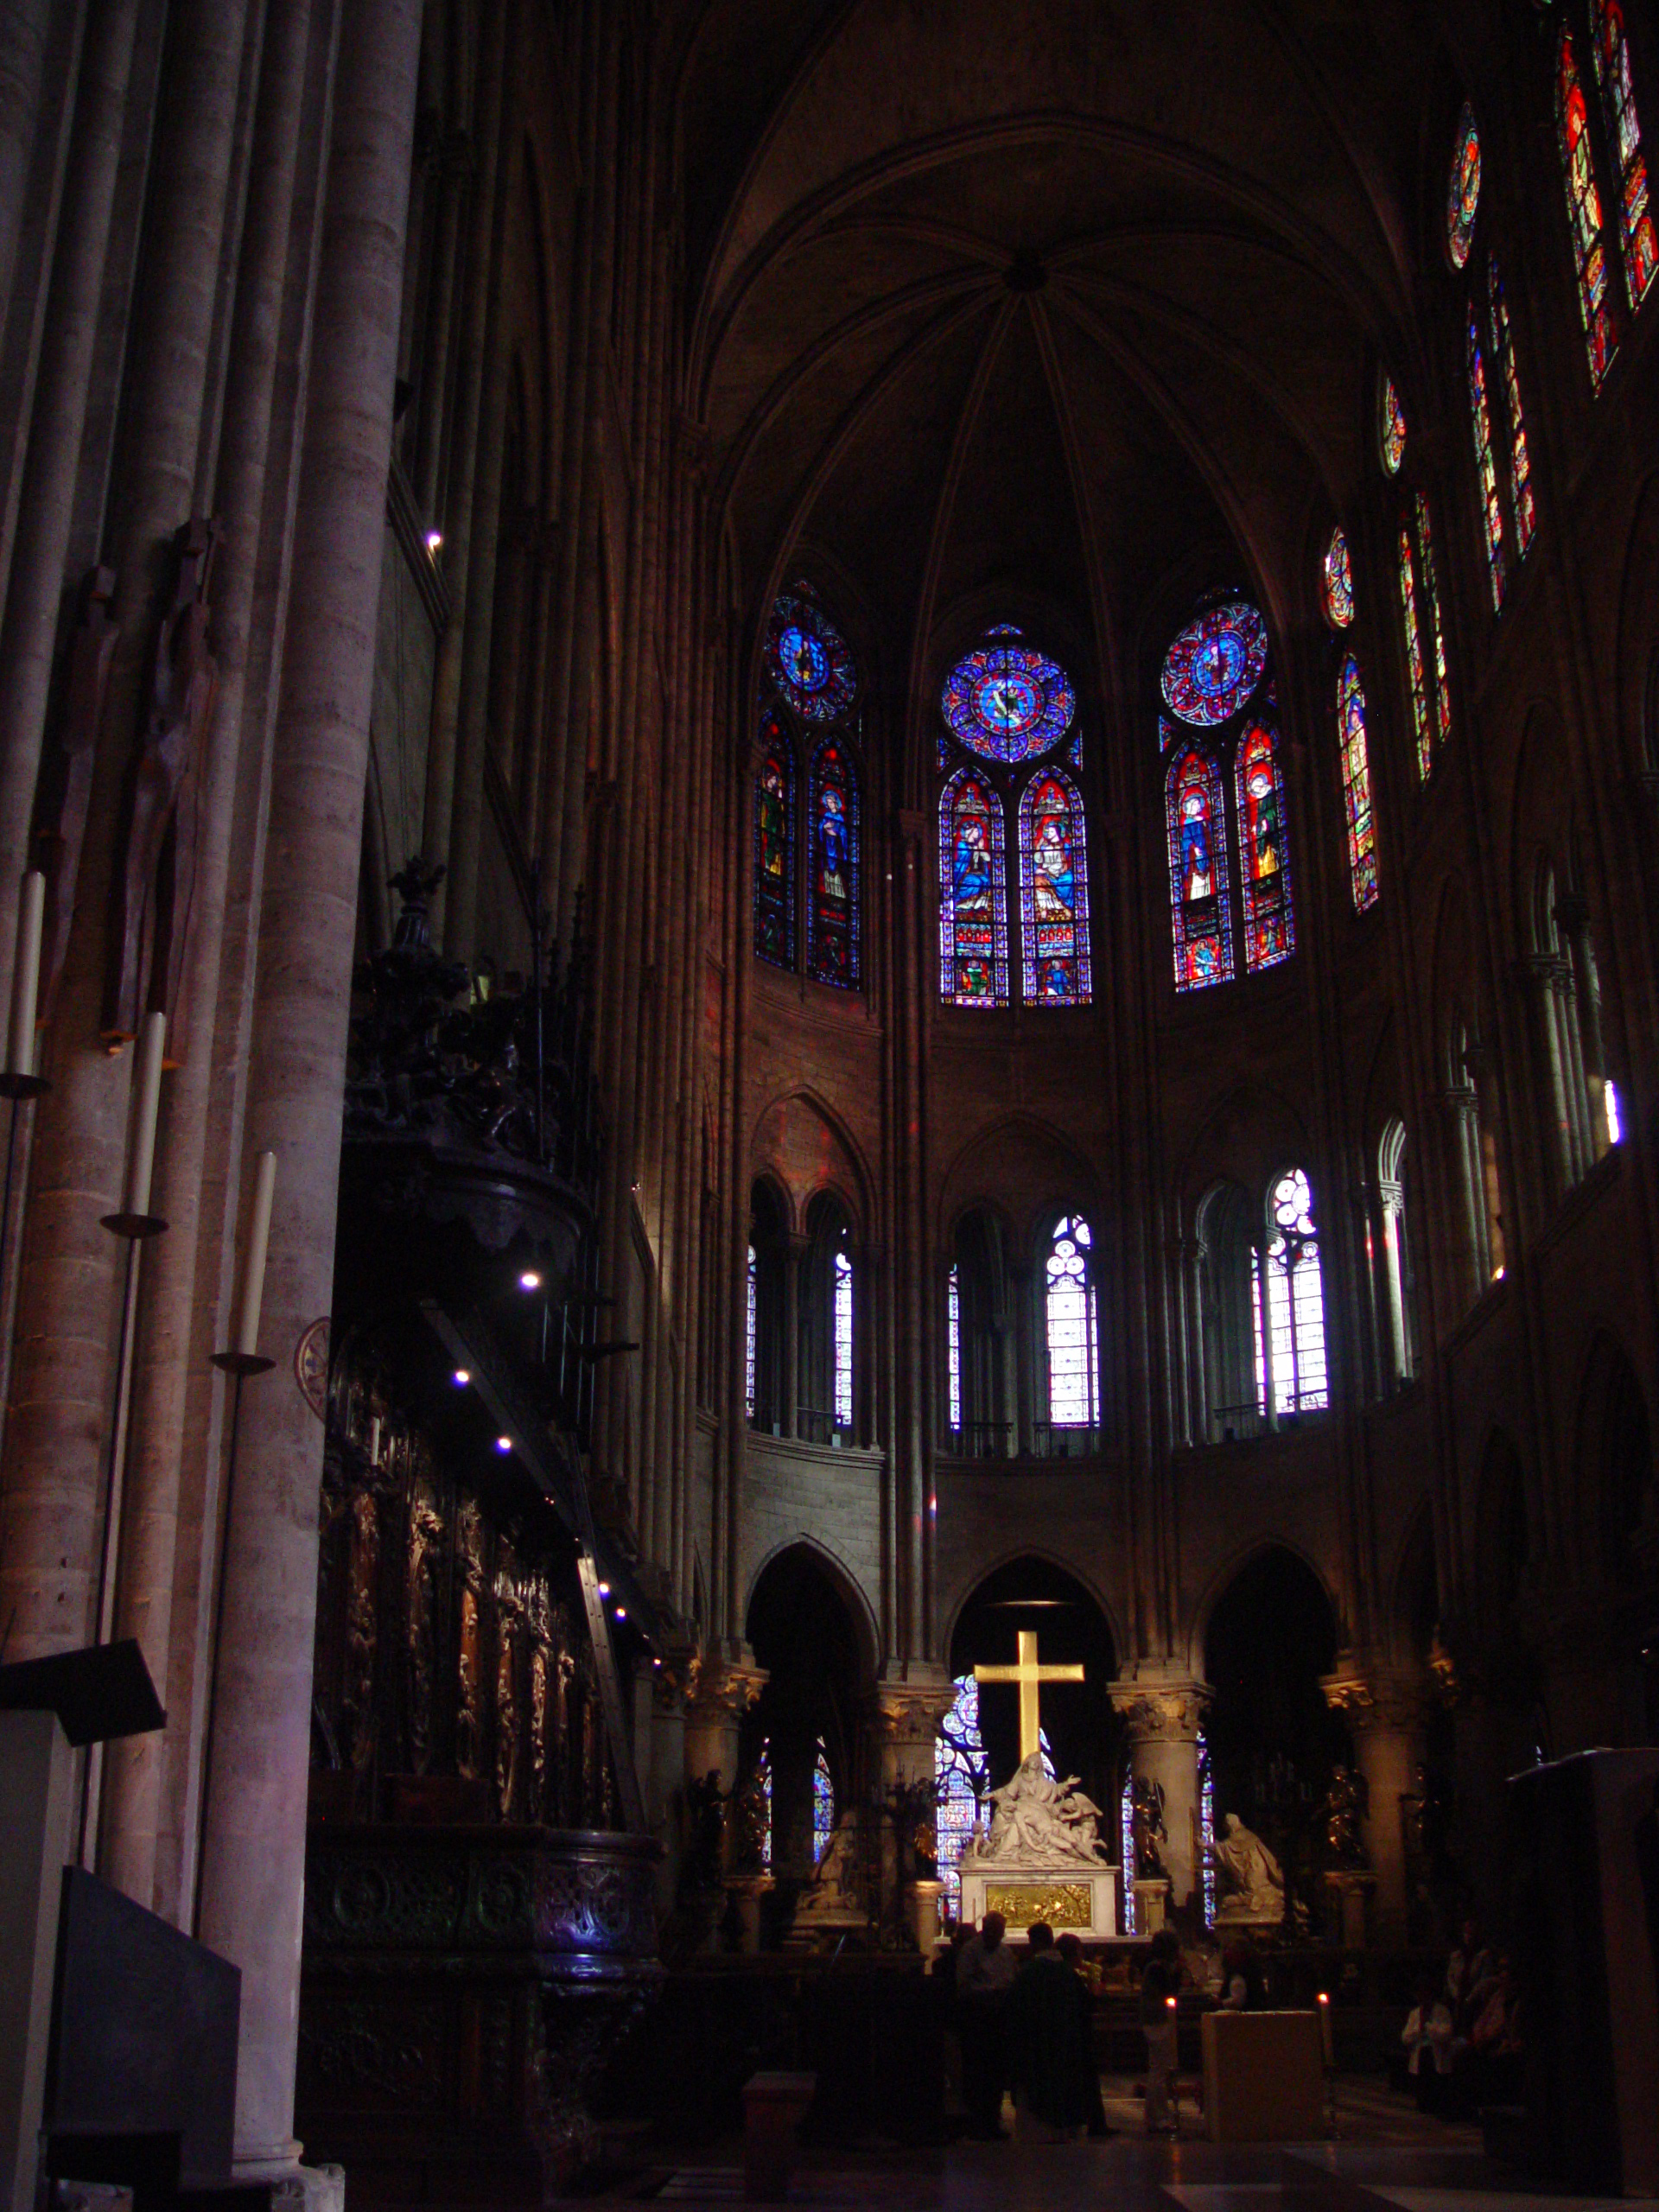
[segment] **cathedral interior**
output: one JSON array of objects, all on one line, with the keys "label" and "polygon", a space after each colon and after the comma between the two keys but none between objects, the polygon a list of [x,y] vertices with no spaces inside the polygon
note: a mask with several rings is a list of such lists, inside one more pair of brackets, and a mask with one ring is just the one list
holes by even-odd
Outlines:
[{"label": "cathedral interior", "polygon": [[1242,1827],[1278,1881],[1259,1931],[1292,2002],[1339,1987],[1354,2051],[1469,1918],[1518,1951],[1540,1874],[1511,1778],[1659,1738],[1659,26],[1637,0],[7,0],[0,9],[0,963],[10,960],[0,1275],[0,1662],[136,1643],[165,1720],[73,1753],[68,1860],[240,1974],[233,2171],[255,2181],[338,2164],[365,2202],[538,2201],[620,2120],[732,2107],[746,2068],[861,2039],[863,2099],[910,2125],[883,2076],[931,2036],[922,1970],[999,1838],[989,1797],[1027,1758],[1082,1795],[1117,1945],[1168,1924],[1196,1947],[1266,1891],[1225,1855]]}]

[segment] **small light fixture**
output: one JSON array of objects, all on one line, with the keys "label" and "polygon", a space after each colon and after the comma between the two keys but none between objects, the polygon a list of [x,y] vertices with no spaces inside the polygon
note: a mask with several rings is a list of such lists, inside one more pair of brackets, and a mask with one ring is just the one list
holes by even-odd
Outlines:
[{"label": "small light fixture", "polygon": [[454,1371],[453,1381],[456,1387],[467,1387],[471,1380],[470,1371],[463,1368],[458,1368]]},{"label": "small light fixture", "polygon": [[443,543],[442,533],[434,528],[425,534],[425,545],[429,556],[435,556],[442,548]]},{"label": "small light fixture", "polygon": [[652,1663],[654,1669],[660,1669],[663,1663],[661,1657],[653,1657]]},{"label": "small light fixture", "polygon": [[597,1585],[599,1593],[602,1598],[610,1595],[610,1586],[607,1581],[601,1580]]},{"label": "small light fixture", "polygon": [[541,1287],[542,1278],[538,1272],[532,1270],[526,1270],[520,1274],[519,1281],[520,1287],[528,1292],[533,1292]]},{"label": "small light fixture", "polygon": [[615,1613],[617,1619],[621,1620],[626,1618],[626,1609],[620,1605],[615,1607]]},{"label": "small light fixture", "polygon": [[496,1448],[499,1453],[508,1453],[512,1449],[512,1440],[509,1435],[502,1434],[496,1439]]}]

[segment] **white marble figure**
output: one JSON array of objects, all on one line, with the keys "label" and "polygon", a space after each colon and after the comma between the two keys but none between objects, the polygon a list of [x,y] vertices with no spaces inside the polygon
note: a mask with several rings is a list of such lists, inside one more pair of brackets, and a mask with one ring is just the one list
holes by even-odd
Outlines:
[{"label": "white marble figure", "polygon": [[865,1914],[859,1877],[859,1834],[856,1812],[850,1808],[840,1817],[818,1860],[812,1881],[802,1892],[796,1906],[795,1923],[798,1925],[827,1920],[863,1919]]},{"label": "white marble figure", "polygon": [[1223,1835],[1209,1847],[1227,1886],[1216,1911],[1216,1925],[1230,1923],[1275,1924],[1283,1919],[1285,1897],[1283,1872],[1276,1859],[1259,1836],[1247,1827],[1236,1814],[1224,1816]]},{"label": "white marble figure", "polygon": [[1101,1865],[1105,1855],[1096,1833],[1101,1809],[1079,1790],[1076,1776],[1057,1783],[1044,1773],[1040,1750],[1024,1759],[1007,1784],[988,1793],[994,1810],[989,1840],[974,1853],[976,1862],[1005,1866],[1018,1866],[1049,1868],[1077,1861],[1092,1867]]}]

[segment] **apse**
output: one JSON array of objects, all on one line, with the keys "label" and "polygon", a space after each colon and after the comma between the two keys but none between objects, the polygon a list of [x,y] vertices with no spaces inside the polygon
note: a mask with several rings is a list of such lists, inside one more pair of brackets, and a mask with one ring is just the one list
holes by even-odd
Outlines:
[{"label": "apse", "polygon": [[[1117,1669],[1113,1630],[1098,1602],[1075,1576],[1046,1558],[1026,1556],[1012,1560],[987,1575],[968,1596],[956,1618],[950,1642],[950,1672],[960,1682],[977,1666],[1013,1663],[1021,1632],[1035,1634],[1039,1666],[1082,1664],[1084,1681],[1043,1685],[1039,1692],[1041,1725],[1056,1774],[1079,1776],[1084,1793],[1100,1806],[1115,1805],[1118,1786],[1119,1726],[1108,1690]],[[1020,1761],[1018,1694],[1013,1688],[995,1684],[981,1687],[978,1698],[979,1726],[991,1783],[1000,1785]]]}]

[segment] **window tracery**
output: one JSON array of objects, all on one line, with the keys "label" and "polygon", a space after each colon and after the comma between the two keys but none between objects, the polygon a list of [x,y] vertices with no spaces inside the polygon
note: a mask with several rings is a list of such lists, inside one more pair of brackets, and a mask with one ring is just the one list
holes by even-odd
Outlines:
[{"label": "window tracery", "polygon": [[1028,1003],[1086,1005],[1091,997],[1088,924],[1086,837],[1081,798],[1064,773],[1052,769],[1038,774],[1027,785],[1018,810],[1024,997]]},{"label": "window tracery", "polygon": [[1338,680],[1338,719],[1351,891],[1357,912],[1365,911],[1376,903],[1378,894],[1369,766],[1365,696],[1357,658],[1351,652],[1345,656]]},{"label": "window tracery", "polygon": [[1307,1176],[1300,1168],[1287,1171],[1274,1185],[1268,1200],[1268,1238],[1257,1271],[1255,1294],[1255,1370],[1259,1406],[1267,1418],[1322,1408],[1327,1404],[1327,1378],[1319,1247]]},{"label": "window tracery", "polygon": [[1621,244],[1627,289],[1632,308],[1641,304],[1659,268],[1659,245],[1649,206],[1648,181],[1633,87],[1621,0],[1590,0],[1591,47],[1608,141],[1615,167]]},{"label": "window tracery", "polygon": [[1564,25],[1557,49],[1555,103],[1558,144],[1567,200],[1578,298],[1593,386],[1599,390],[1613,358],[1616,344],[1608,283],[1602,212],[1590,139],[1588,115],[1570,30]]},{"label": "window tracery", "polygon": [[[753,938],[756,955],[774,965],[796,969],[800,964],[798,922],[804,903],[805,972],[815,981],[849,991],[861,987],[861,782],[853,745],[859,677],[847,643],[806,585],[801,583],[774,602],[766,637],[760,725],[760,760],[754,795]],[[814,744],[804,783],[804,836],[798,761],[808,741]]]},{"label": "window tracery", "polygon": [[1100,1419],[1098,1319],[1090,1224],[1081,1216],[1065,1216],[1056,1225],[1049,1242],[1045,1267],[1045,1325],[1049,1430],[1096,1429]]},{"label": "window tracery", "polygon": [[1502,609],[1506,585],[1503,507],[1494,454],[1484,355],[1476,308],[1471,299],[1466,320],[1465,368],[1489,582],[1494,613]]}]

